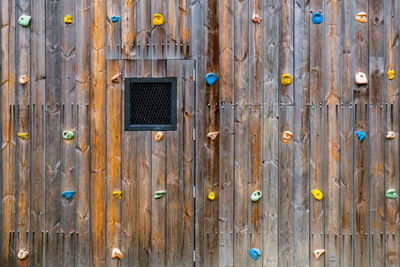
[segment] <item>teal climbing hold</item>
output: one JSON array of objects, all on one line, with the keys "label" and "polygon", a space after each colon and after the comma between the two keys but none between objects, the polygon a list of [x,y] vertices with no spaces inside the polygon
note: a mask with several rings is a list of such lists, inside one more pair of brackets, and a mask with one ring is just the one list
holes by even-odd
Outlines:
[{"label": "teal climbing hold", "polygon": [[363,131],[360,130],[356,132],[356,135],[360,142],[361,142],[365,139],[366,135]]},{"label": "teal climbing hold", "polygon": [[251,248],[250,250],[250,254],[253,259],[255,260],[259,259],[258,258],[261,254],[260,250],[256,248]]},{"label": "teal climbing hold", "polygon": [[111,16],[111,21],[114,23],[119,21],[120,17],[118,16]]},{"label": "teal climbing hold", "polygon": [[18,24],[20,24],[20,25],[25,27],[28,26],[31,20],[31,16],[27,15],[21,15],[18,20]]},{"label": "teal climbing hold", "polygon": [[167,191],[165,190],[159,190],[161,191],[156,191],[155,194],[154,198],[155,196],[155,200],[156,199],[162,198],[166,193],[167,195]]},{"label": "teal climbing hold", "polygon": [[397,197],[398,197],[395,189],[389,189],[388,191],[387,189],[386,196],[387,198],[392,199],[397,199]]},{"label": "teal climbing hold", "polygon": [[215,83],[217,79],[217,75],[214,73],[208,73],[206,76],[206,81],[208,85],[211,85]]},{"label": "teal climbing hold", "polygon": [[321,13],[317,12],[313,14],[312,19],[313,24],[318,24],[322,23],[323,19],[323,17]]},{"label": "teal climbing hold", "polygon": [[63,139],[69,140],[74,138],[74,133],[71,131],[66,130],[64,131],[63,131],[62,135]]},{"label": "teal climbing hold", "polygon": [[74,195],[75,191],[64,191],[63,193],[62,191],[62,196],[66,199],[68,200]]},{"label": "teal climbing hold", "polygon": [[254,191],[251,195],[251,199],[254,203],[255,202],[262,198],[262,194],[263,195],[261,191],[259,190]]}]

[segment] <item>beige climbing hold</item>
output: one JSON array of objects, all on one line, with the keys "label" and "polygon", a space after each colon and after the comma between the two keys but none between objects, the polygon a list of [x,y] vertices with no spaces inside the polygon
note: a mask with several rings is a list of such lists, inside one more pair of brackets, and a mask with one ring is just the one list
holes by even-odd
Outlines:
[{"label": "beige climbing hold", "polygon": [[386,136],[387,139],[394,139],[396,136],[395,132],[391,131],[388,131],[388,132]]},{"label": "beige climbing hold", "polygon": [[207,134],[207,137],[212,141],[214,141],[218,135],[219,134],[218,130],[217,132],[211,132]]},{"label": "beige climbing hold", "polygon": [[253,14],[252,19],[253,23],[255,23],[260,24],[263,19],[262,18],[262,17],[254,13]]},{"label": "beige climbing hold", "polygon": [[116,259],[116,258],[121,260],[122,258],[123,260],[123,256],[122,253],[118,248],[114,248],[112,252],[112,259]]},{"label": "beige climbing hold", "polygon": [[120,78],[122,74],[120,73],[118,73],[114,75],[111,80],[112,80],[113,83],[120,83]]},{"label": "beige climbing hold", "polygon": [[357,72],[355,75],[355,80],[356,84],[363,85],[363,84],[367,84],[368,82],[367,76],[362,72]]},{"label": "beige climbing hold", "polygon": [[324,249],[316,249],[318,250],[314,250],[313,254],[314,254],[316,260],[318,260],[322,254],[323,254],[327,251]]},{"label": "beige climbing hold", "polygon": [[29,134],[27,133],[23,133],[19,132],[21,133],[17,133],[18,137],[20,137],[22,139],[27,139],[27,138]]},{"label": "beige climbing hold", "polygon": [[19,83],[23,85],[27,84],[29,81],[30,80],[26,74],[22,75],[19,79]]},{"label": "beige climbing hold", "polygon": [[363,23],[367,23],[368,19],[367,21],[367,13],[365,12],[359,12],[355,17],[355,19],[359,22]]},{"label": "beige climbing hold", "polygon": [[23,260],[27,258],[29,254],[29,250],[27,249],[20,249],[17,256],[19,260]]},{"label": "beige climbing hold", "polygon": [[291,139],[292,139],[293,135],[293,133],[289,131],[284,131],[283,133],[283,137],[282,137],[285,144],[288,144]]},{"label": "beige climbing hold", "polygon": [[154,139],[156,142],[159,142],[163,139],[164,133],[160,131],[156,133]]}]

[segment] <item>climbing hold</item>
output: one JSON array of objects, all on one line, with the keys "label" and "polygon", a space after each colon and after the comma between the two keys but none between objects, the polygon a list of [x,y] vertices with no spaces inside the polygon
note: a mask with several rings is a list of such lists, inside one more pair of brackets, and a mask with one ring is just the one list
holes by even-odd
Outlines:
[{"label": "climbing hold", "polygon": [[311,193],[314,197],[315,199],[320,200],[323,198],[323,195],[321,191],[317,189],[313,189],[311,192]]},{"label": "climbing hold", "polygon": [[322,23],[323,19],[323,17],[321,13],[317,12],[313,14],[312,19],[313,24],[318,24]]},{"label": "climbing hold", "polygon": [[355,18],[358,22],[365,23],[368,21],[367,18],[367,13],[365,12],[359,12],[355,17]]},{"label": "climbing hold", "polygon": [[362,72],[357,72],[355,75],[355,80],[356,84],[360,85],[367,84],[368,82],[367,76]]},{"label": "climbing hold", "polygon": [[159,190],[161,191],[156,191],[155,194],[154,198],[155,196],[155,200],[156,199],[162,198],[166,193],[167,195],[167,191],[165,190]]},{"label": "climbing hold", "polygon": [[208,85],[211,85],[215,83],[217,79],[217,75],[214,73],[208,73],[206,76],[206,81]]},{"label": "climbing hold", "polygon": [[163,139],[164,133],[160,131],[158,131],[155,135],[154,140],[157,142],[159,142]]},{"label": "climbing hold", "polygon": [[283,133],[283,137],[282,137],[285,144],[288,144],[291,139],[292,139],[293,133],[289,131],[284,131]]},{"label": "climbing hold", "polygon": [[17,133],[18,137],[20,137],[22,139],[27,139],[27,138],[29,134],[27,133]]},{"label": "climbing hold", "polygon": [[29,254],[29,250],[24,248],[25,249],[20,249],[17,256],[19,260],[23,260],[27,258]]},{"label": "climbing hold", "polygon": [[62,196],[66,199],[68,200],[74,195],[75,191],[64,191],[63,193],[62,191]]},{"label": "climbing hold", "polygon": [[292,81],[292,76],[289,74],[283,74],[281,80],[281,84],[284,85],[290,85]]},{"label": "climbing hold", "polygon": [[121,199],[122,192],[120,191],[114,191],[113,194],[114,197],[118,199]]},{"label": "climbing hold", "polygon": [[23,85],[27,84],[29,81],[30,80],[26,74],[22,75],[19,79],[19,83]]},{"label": "climbing hold", "polygon": [[118,73],[114,75],[111,79],[113,83],[120,83],[120,78],[122,74],[120,73]]},{"label": "climbing hold", "polygon": [[252,19],[253,23],[255,23],[260,24],[262,20],[262,17],[254,13],[253,14]]},{"label": "climbing hold", "polygon": [[66,15],[64,18],[64,23],[67,24],[71,24],[72,22],[72,16],[70,15]]},{"label": "climbing hold", "polygon": [[122,253],[118,248],[114,248],[112,252],[112,259],[119,259],[119,260],[123,259],[123,257]]},{"label": "climbing hold", "polygon": [[114,23],[119,21],[120,17],[118,16],[111,16],[111,21]]},{"label": "climbing hold", "polygon": [[214,200],[215,198],[215,193],[214,192],[210,192],[208,195],[208,197],[210,200]]},{"label": "climbing hold", "polygon": [[387,190],[386,194],[385,194],[387,198],[392,199],[397,199],[397,197],[398,197],[395,189],[391,189]]},{"label": "climbing hold", "polygon": [[164,17],[160,14],[157,13],[153,15],[153,23],[155,26],[159,26],[164,24]]},{"label": "climbing hold", "polygon": [[391,80],[393,80],[395,77],[395,71],[393,70],[389,70],[387,74],[388,75],[388,79]]},{"label": "climbing hold", "polygon": [[356,132],[356,135],[360,142],[361,142],[365,139],[366,135],[362,130],[360,130]]},{"label": "climbing hold", "polygon": [[74,137],[74,133],[71,131],[66,130],[64,131],[63,131],[62,135],[63,139],[68,140],[73,139]]},{"label": "climbing hold", "polygon": [[259,259],[258,258],[261,254],[260,250],[256,248],[251,248],[250,250],[250,254],[253,259],[255,260]]},{"label": "climbing hold", "polygon": [[386,136],[387,139],[394,139],[396,135],[395,132],[391,131],[388,131],[387,135]]},{"label": "climbing hold", "polygon": [[31,16],[27,15],[21,15],[18,20],[18,24],[20,24],[20,25],[25,27],[28,26],[31,20]]},{"label": "climbing hold", "polygon": [[211,132],[207,134],[207,137],[212,141],[214,141],[218,135],[220,133],[218,132]]},{"label": "climbing hold", "polygon": [[263,194],[262,193],[260,190],[258,190],[254,191],[251,195],[251,199],[253,202],[257,202],[260,198],[261,199]]},{"label": "climbing hold", "polygon": [[313,254],[314,254],[316,260],[318,260],[322,254],[323,254],[327,251],[324,249],[316,249],[318,250],[314,250]]}]

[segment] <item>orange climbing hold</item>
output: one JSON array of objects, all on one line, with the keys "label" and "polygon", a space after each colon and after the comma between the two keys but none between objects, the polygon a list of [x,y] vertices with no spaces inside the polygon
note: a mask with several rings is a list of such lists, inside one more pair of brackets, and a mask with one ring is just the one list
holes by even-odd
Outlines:
[{"label": "orange climbing hold", "polygon": [[113,83],[120,83],[120,78],[122,74],[120,73],[118,73],[114,75],[111,79]]},{"label": "orange climbing hold", "polygon": [[367,13],[365,12],[359,12],[355,17],[355,19],[359,22],[363,23],[367,23],[368,19],[367,21]]},{"label": "orange climbing hold", "polygon": [[288,144],[291,139],[292,139],[293,135],[293,133],[289,131],[284,131],[283,136],[282,138],[285,144]]},{"label": "orange climbing hold", "polygon": [[29,81],[30,80],[26,74],[22,75],[19,79],[19,83],[23,85],[27,84]]},{"label": "orange climbing hold", "polygon": [[254,13],[253,14],[252,19],[253,23],[255,23],[260,24],[263,19],[262,18],[262,17]]},{"label": "orange climbing hold", "polygon": [[314,250],[313,254],[314,254],[316,260],[318,260],[321,256],[321,255],[325,253],[327,251],[324,249],[316,249],[318,250]]},{"label": "orange climbing hold", "polygon": [[163,139],[164,133],[160,131],[156,133],[154,139],[156,142],[159,142]]},{"label": "orange climbing hold", "polygon": [[114,248],[112,252],[112,259],[121,259],[119,260],[123,259],[123,257],[122,253],[118,248]]},{"label": "orange climbing hold", "polygon": [[207,134],[207,137],[212,141],[214,141],[218,135],[219,134],[218,130],[217,132],[211,132]]}]

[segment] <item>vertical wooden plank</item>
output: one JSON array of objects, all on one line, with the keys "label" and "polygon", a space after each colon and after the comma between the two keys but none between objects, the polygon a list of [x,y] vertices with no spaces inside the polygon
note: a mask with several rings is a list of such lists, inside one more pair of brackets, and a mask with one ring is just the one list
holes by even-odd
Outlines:
[{"label": "vertical wooden plank", "polygon": [[[111,0],[106,2],[107,15],[106,19],[107,23],[107,59],[120,59],[121,57],[122,44],[121,43],[121,27],[122,23],[121,18],[121,11],[120,0]],[[120,18],[117,22],[113,22],[111,19],[112,16],[116,16]]]},{"label": "vertical wooden plank", "polygon": [[234,96],[234,24],[233,10],[235,8],[233,0],[225,0],[223,1],[218,1],[218,6],[219,24],[225,26],[219,29],[219,69],[220,95],[219,99],[221,104],[220,111],[220,131],[219,136],[220,140],[219,155],[219,184],[220,188],[219,199],[219,228],[220,232],[219,241],[219,266],[232,266],[234,262],[233,231],[234,219],[234,175],[234,105],[233,107]]},{"label": "vertical wooden plank", "polygon": [[[195,2],[186,0],[179,0],[179,20],[180,38],[181,44],[182,42],[181,51],[179,57],[180,58],[188,59],[191,58],[191,48],[193,44],[190,43],[192,33],[194,29],[191,18],[191,14],[190,13],[194,12],[194,10],[192,6]],[[195,41],[199,41],[198,37],[197,35]]]},{"label": "vertical wooden plank", "polygon": [[[262,151],[263,167],[263,192],[265,195],[263,198],[263,219],[265,227],[263,227],[263,251],[269,253],[263,253],[263,265],[279,266],[279,226],[278,222],[279,210],[279,200],[278,189],[279,185],[278,168],[278,145],[279,141],[278,116],[278,78],[278,64],[269,64],[265,63],[263,70],[263,123]],[[278,0],[263,1],[263,6],[262,6],[264,22],[263,31],[263,42],[268,45],[266,49],[262,49],[262,62],[278,62],[279,55],[279,30],[280,20],[275,19],[274,16],[279,10],[280,6]]]},{"label": "vertical wooden plank", "polygon": [[151,58],[154,59],[161,59],[165,58],[166,54],[165,44],[167,39],[167,31],[169,26],[167,23],[169,22],[168,15],[168,8],[167,1],[151,0],[151,21],[153,20],[153,16],[157,13],[163,15],[165,20],[164,24],[157,26],[152,23],[151,30],[151,44],[150,42]]},{"label": "vertical wooden plank", "polygon": [[75,5],[76,10],[75,14],[76,26],[76,75],[75,79],[77,108],[76,145],[76,160],[77,164],[76,177],[77,182],[76,197],[76,229],[77,233],[76,258],[76,266],[87,266],[90,262],[90,250],[91,246],[90,241],[90,155],[91,152],[90,137],[90,117],[89,113],[90,91],[90,48],[88,44],[90,44],[90,34],[91,30],[90,23],[90,10],[91,4],[90,0],[76,0]]},{"label": "vertical wooden plank", "polygon": [[137,14],[141,14],[136,18],[136,22],[137,30],[136,28],[137,36],[137,48],[138,52],[137,54],[138,58],[145,59],[151,58],[149,46],[150,46],[150,40],[151,28],[152,18],[151,5],[151,1],[137,1]]},{"label": "vertical wooden plank", "polygon": [[167,29],[166,44],[166,57],[169,59],[180,58],[180,46],[179,44],[181,40],[179,35],[180,29],[179,4],[178,0],[167,0],[166,2],[168,14],[167,15],[166,27]]},{"label": "vertical wooden plank", "polygon": [[[151,132],[142,132],[138,132],[136,141],[137,145],[137,159],[138,199],[137,205],[138,221],[138,228],[137,226],[139,248],[138,257],[139,261],[138,266],[150,266],[151,240],[151,210],[152,192],[151,188],[152,182],[152,160],[151,156],[152,146],[151,148],[152,140]],[[137,65],[137,77],[151,77],[152,63],[150,60],[140,60]]]},{"label": "vertical wooden plank", "polygon": [[[121,145],[122,143],[121,158],[122,164],[121,168],[122,182],[121,227],[121,250],[124,254],[124,258],[121,262],[121,266],[138,266],[138,237],[140,229],[137,228],[138,217],[144,215],[137,212],[138,195],[139,195],[137,182],[139,177],[137,175],[138,165],[136,150],[137,142],[137,132],[124,131],[124,92],[122,92],[121,100],[121,118],[122,136]],[[137,61],[125,61],[124,66],[124,78],[135,77],[137,74]],[[123,90],[129,90],[129,88],[123,88]],[[124,86],[125,82],[121,85]]]},{"label": "vertical wooden plank", "polygon": [[[137,56],[137,44],[136,46],[137,34],[136,30],[137,10],[138,2],[141,1],[129,0],[125,1],[121,0],[121,55],[122,59],[131,59]],[[144,14],[139,14],[142,15]]]},{"label": "vertical wooden plank", "polygon": [[[161,141],[157,142],[153,139],[157,132],[152,132],[152,138],[151,183],[152,190],[151,201],[151,249],[150,266],[165,266],[166,262],[166,201],[167,197],[163,197],[159,199],[154,199],[154,192],[161,190],[168,190],[166,180],[167,163],[170,159],[167,156],[167,133]],[[166,60],[154,60],[152,63],[152,77],[166,77]]]},{"label": "vertical wooden plank", "polygon": [[61,69],[60,37],[61,9],[61,2],[47,0],[46,4],[46,66],[51,66],[46,69],[46,105],[45,130],[46,134],[45,139],[45,158],[46,166],[45,173],[46,177],[45,194],[45,199],[46,235],[45,240],[46,244],[45,257],[45,265],[53,266],[59,264],[61,260],[60,235],[59,236],[61,213],[61,174],[60,172],[61,164],[61,92],[59,89],[61,85],[60,81]]},{"label": "vertical wooden plank", "polygon": [[90,186],[91,190],[91,220],[92,264],[95,266],[103,266],[106,262],[106,243],[105,220],[106,216],[105,212],[105,200],[106,156],[106,124],[106,82],[107,77],[106,60],[106,49],[105,45],[106,39],[106,29],[105,25],[106,9],[106,5],[103,0],[97,1],[92,0],[91,33],[90,67],[91,79],[91,100],[90,107],[92,151],[91,156],[91,182]]},{"label": "vertical wooden plank", "polygon": [[[240,266],[246,266],[249,258],[249,247],[250,235],[248,219],[250,205],[249,192],[249,184],[251,180],[249,169],[249,111],[251,107],[249,103],[249,60],[248,56],[249,28],[249,2],[234,0],[234,7],[234,58],[234,129],[235,133],[234,138],[234,174],[234,187],[233,206],[234,210],[233,214],[233,245],[234,249],[233,258],[233,262]],[[233,111],[228,105],[228,113]]]}]

